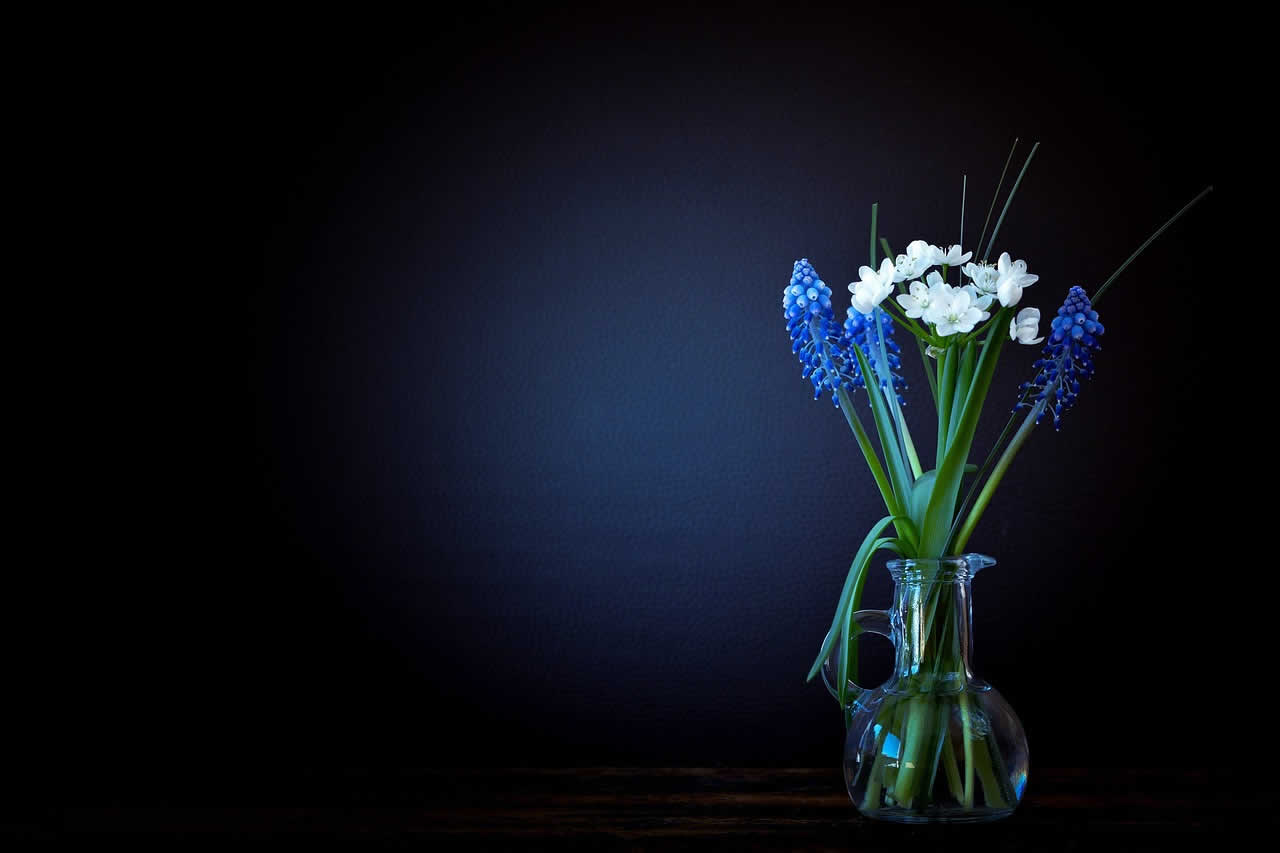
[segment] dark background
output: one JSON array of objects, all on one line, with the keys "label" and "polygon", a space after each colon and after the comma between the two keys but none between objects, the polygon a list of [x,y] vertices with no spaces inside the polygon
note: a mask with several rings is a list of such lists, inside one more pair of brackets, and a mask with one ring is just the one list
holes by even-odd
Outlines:
[{"label": "dark background", "polygon": [[[1023,298],[1049,316],[1073,283],[1093,290],[1158,225],[1209,183],[1219,189],[1126,272],[1099,306],[1108,330],[1097,373],[1059,433],[1037,429],[970,543],[1001,562],[975,581],[976,669],[1018,709],[1040,765],[1244,764],[1239,711],[1217,712],[1223,685],[1250,678],[1257,620],[1233,618],[1232,544],[1214,534],[1231,512],[1250,515],[1245,468],[1227,463],[1244,379],[1204,291],[1252,268],[1224,262],[1233,107],[1243,78],[1224,58],[1225,23],[1171,16],[1152,22],[1022,12],[870,15],[797,10],[516,12],[476,7],[422,24],[291,21],[246,28],[228,43],[216,117],[242,162],[243,193],[214,243],[261,249],[261,269],[223,287],[233,319],[212,363],[229,392],[146,464],[200,472],[174,491],[150,495],[155,535],[124,579],[86,588],[102,602],[77,646],[78,682],[44,674],[57,708],[33,730],[91,772],[164,786],[322,765],[835,765],[842,732],[833,701],[804,677],[829,621],[852,553],[883,509],[843,418],[812,396],[789,349],[779,301],[794,259],[808,256],[833,289],[840,316],[866,251],[871,202],[880,202],[880,231],[897,250],[918,236],[943,245],[958,239],[962,174],[969,176],[964,245],[975,242],[1011,142],[1021,139],[1011,172],[1041,143],[995,246],[1027,261],[1040,280]],[[1035,354],[1007,347],[975,447],[989,448]],[[932,447],[929,395],[917,363],[907,358],[909,412],[920,447]],[[886,606],[892,585],[878,560],[863,605]],[[887,647],[871,642],[871,673],[887,673]],[[1212,619],[1191,614],[1210,601],[1224,606]]]}]

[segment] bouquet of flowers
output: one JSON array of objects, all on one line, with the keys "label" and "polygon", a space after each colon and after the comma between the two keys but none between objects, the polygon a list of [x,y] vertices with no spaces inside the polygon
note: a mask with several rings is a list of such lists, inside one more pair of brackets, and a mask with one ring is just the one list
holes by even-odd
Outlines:
[{"label": "bouquet of flowers", "polygon": [[[781,302],[793,348],[818,399],[827,394],[847,421],[888,513],[869,529],[851,564],[832,623],[808,677],[822,673],[843,712],[846,728],[845,775],[853,801],[869,816],[903,821],[992,819],[1012,813],[1026,783],[1026,740],[1014,713],[968,666],[969,577],[992,560],[964,549],[1009,466],[1035,429],[1048,415],[1057,430],[1092,375],[1106,330],[1097,306],[1110,285],[1148,245],[1213,189],[1207,188],[1160,227],[1091,296],[1082,286],[1071,287],[1042,334],[1040,309],[1025,304],[1028,291],[1039,279],[1024,260],[992,252],[1009,207],[1039,144],[1032,148],[987,239],[986,232],[1005,178],[1003,172],[975,250],[964,250],[963,192],[959,243],[944,246],[914,239],[897,255],[877,232],[877,205],[871,211],[870,262],[848,286],[852,301],[843,320],[836,319],[829,288],[808,259],[796,260]],[[1042,348],[1018,394],[1007,398],[1013,414],[980,466],[972,464],[976,429],[1005,343]],[[902,353],[896,338],[904,333],[914,339],[934,405],[936,437],[931,468],[904,415]],[[898,649],[894,677],[883,687],[868,691],[855,684],[857,635],[867,630],[891,637]],[[883,549],[899,556],[889,564],[897,585],[892,611],[859,611],[868,564]],[[853,399],[860,388],[866,396],[879,453]]]}]

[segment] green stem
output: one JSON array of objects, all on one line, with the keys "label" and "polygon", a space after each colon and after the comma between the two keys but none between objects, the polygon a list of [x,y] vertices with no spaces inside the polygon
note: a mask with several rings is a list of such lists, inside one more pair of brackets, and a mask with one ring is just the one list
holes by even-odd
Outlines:
[{"label": "green stem", "polygon": [[923,341],[917,338],[916,342],[922,361],[923,368],[928,381],[931,394],[936,410],[938,403],[938,391],[937,380],[932,362],[933,360],[928,356],[926,346]]},{"label": "green stem", "polygon": [[[890,258],[896,258],[890,247],[890,246],[885,238],[881,237],[879,243],[884,253],[884,256]],[[905,291],[906,288],[904,283],[897,283],[900,290]]]},{"label": "green stem", "polygon": [[[880,445],[899,507],[909,499],[914,481],[909,465],[899,444],[899,433],[889,406],[879,388],[878,375],[859,346],[853,346],[851,350],[858,363],[862,376],[867,379],[867,392]],[[896,407],[896,396],[891,400]]]},{"label": "green stem", "polygon": [[930,723],[934,715],[928,694],[920,696],[914,696],[906,702],[908,707],[903,735],[904,735],[898,774],[895,786],[895,797],[903,808],[910,808],[917,796],[916,784],[923,770],[922,754],[931,739],[929,735]]},{"label": "green stem", "polygon": [[864,812],[879,808],[882,789],[884,766],[884,744],[888,729],[883,708],[875,721],[880,723],[880,729],[875,741],[875,757],[869,772],[868,783],[861,808]]},{"label": "green stem", "polygon": [[869,252],[870,266],[873,270],[877,268],[876,259],[876,243],[877,229],[878,203],[873,203],[871,215],[870,238],[870,247]]},{"label": "green stem", "polygon": [[902,763],[902,757],[905,746],[905,713],[909,702],[904,698],[895,704],[893,712],[890,733],[894,735],[897,742],[897,759],[893,766],[886,766],[883,770],[883,782],[888,797],[892,797],[895,803],[900,803],[897,784]]},{"label": "green stem", "polygon": [[[965,513],[969,510],[988,472],[1005,446],[1006,441],[1016,422],[1019,409],[1015,408],[973,480],[957,514],[954,522],[951,536],[953,540]],[[1019,405],[1025,402],[1031,391],[1024,392],[1019,401]]]},{"label": "green stem", "polygon": [[879,489],[889,515],[899,515],[903,514],[887,477],[868,435],[855,411],[853,402],[844,388],[840,388],[836,392],[840,405],[839,407],[854,434],[874,479]]},{"label": "green stem", "polygon": [[934,745],[930,767],[929,777],[924,791],[929,799],[933,799],[933,794],[937,780],[937,773],[942,758],[943,746],[947,738],[946,722],[948,718],[948,711],[949,703],[945,698],[937,702],[938,712],[937,718],[932,722],[935,733]]},{"label": "green stem", "polygon": [[963,411],[963,406],[968,397],[972,385],[974,374],[974,353],[976,346],[972,342],[964,344],[961,354],[961,360],[957,376],[954,399],[950,408],[951,416],[947,437],[948,448],[954,440],[960,419],[959,413]]},{"label": "green stem", "polygon": [[[962,176],[962,198],[959,235],[958,244],[963,248],[964,238],[964,225],[965,211],[967,192],[967,174]],[[963,278],[958,276],[958,282],[962,282]]]},{"label": "green stem", "polygon": [[965,809],[972,809],[974,800],[974,756],[972,730],[972,724],[967,693],[960,693],[960,705],[962,720],[962,739],[965,761],[965,771],[962,804]]},{"label": "green stem", "polygon": [[[993,335],[988,337],[977,365],[954,438],[938,468],[923,520],[917,524],[921,536],[917,553],[924,556],[941,556],[945,551],[954,520],[956,501],[979,417],[1003,346],[1004,337]],[[1002,317],[1010,310],[1003,308],[997,316]]]},{"label": "green stem", "polygon": [[949,447],[947,440],[949,428],[951,404],[954,396],[955,377],[958,355],[949,348],[942,351],[939,355],[940,370],[939,385],[938,429],[935,468],[940,467]]},{"label": "green stem", "polygon": [[880,303],[882,310],[888,305],[887,313],[896,324],[926,344],[934,342],[932,335],[914,319],[907,317],[901,307],[888,298]]},{"label": "green stem", "polygon": [[[973,417],[980,415],[985,396],[986,388],[978,389],[979,377],[985,373],[989,381],[1005,339],[1003,335],[989,335],[982,341],[981,349],[974,375],[964,398],[963,416],[969,416],[971,407],[976,401],[976,410]],[[1011,309],[1002,307],[994,316],[993,323],[1001,323],[1009,315]],[[993,361],[987,368],[989,358]],[[974,400],[975,392],[979,397]]]},{"label": "green stem", "polygon": [[913,480],[921,476],[922,470],[911,436],[908,424],[901,410],[893,384],[892,372],[889,366],[888,352],[879,314],[873,314],[872,318],[876,334],[876,343],[878,351],[878,376],[883,384],[882,389],[894,418],[899,438],[902,444],[901,449],[911,468]]},{"label": "green stem", "polygon": [[960,777],[948,718],[944,732],[943,757],[945,770],[951,794],[956,801],[963,801],[963,786]]},{"label": "green stem", "polygon": [[[987,738],[983,737],[976,740],[973,744],[972,750],[974,754],[976,771],[984,793],[984,801],[987,807],[1001,809],[1008,807],[1003,791],[1004,786],[1000,782],[992,767],[992,763],[987,743]],[[968,807],[972,807],[971,802]]]},{"label": "green stem", "polygon": [[983,260],[987,259],[1013,199],[1028,168],[1039,146],[1039,141],[1033,146],[1025,162],[1006,199],[1001,215],[998,219],[988,242],[986,250],[983,254]]},{"label": "green stem", "polygon": [[1168,228],[1195,205],[1213,191],[1214,186],[1210,185],[1184,206],[1159,228],[1113,272],[1094,294],[1090,301],[1095,306],[1110,284],[1156,239]]},{"label": "green stem", "polygon": [[902,435],[905,443],[908,459],[912,469],[913,475],[917,480],[922,475],[923,471],[919,458],[906,422],[905,418],[901,421]]},{"label": "green stem", "polygon": [[995,191],[981,232],[975,247],[975,253],[985,237],[987,226],[988,226],[1008,169],[1017,146],[1019,139],[1015,138],[1013,145],[1008,155]]},{"label": "green stem", "polygon": [[959,531],[953,534],[951,545],[947,552],[957,554],[962,552],[1011,463],[1035,427],[1036,420],[1044,408],[1046,400],[1041,400],[1034,405],[996,464]]},{"label": "green stem", "polygon": [[993,773],[1003,800],[1006,806],[1017,802],[1017,794],[1012,785],[1012,781],[1005,766],[994,729],[988,731],[987,740],[987,748]]}]

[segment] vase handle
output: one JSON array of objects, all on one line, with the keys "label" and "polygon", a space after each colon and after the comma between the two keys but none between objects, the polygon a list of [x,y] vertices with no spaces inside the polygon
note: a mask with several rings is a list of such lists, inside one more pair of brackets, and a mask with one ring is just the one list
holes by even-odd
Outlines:
[{"label": "vase handle", "polygon": [[[893,641],[892,627],[889,612],[881,610],[859,610],[852,613],[852,622],[857,628],[859,634],[876,634]],[[827,658],[822,667],[823,680],[832,696],[839,701],[839,693],[835,686],[839,664],[839,656],[847,651],[847,642],[833,643]],[[849,679],[846,697],[850,704],[867,689],[857,684],[853,679]]]}]

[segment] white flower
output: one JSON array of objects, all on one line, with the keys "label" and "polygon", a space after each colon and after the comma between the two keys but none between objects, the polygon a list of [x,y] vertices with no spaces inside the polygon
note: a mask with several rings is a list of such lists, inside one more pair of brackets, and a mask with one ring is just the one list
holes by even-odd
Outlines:
[{"label": "white flower", "polygon": [[933,253],[935,248],[922,240],[916,240],[907,245],[906,254],[898,254],[895,265],[895,283],[919,278],[933,263]]},{"label": "white flower", "polygon": [[969,293],[972,302],[982,313],[981,320],[986,321],[990,316],[988,309],[995,297],[991,294],[980,291],[974,284],[963,285],[961,289]]},{"label": "white flower", "polygon": [[945,265],[949,267],[957,267],[972,258],[972,252],[961,253],[961,246],[953,245],[944,250],[937,246],[931,246],[931,264],[936,265]]},{"label": "white flower", "polygon": [[947,336],[957,332],[966,333],[972,331],[975,325],[982,320],[983,312],[973,304],[970,294],[967,290],[952,287],[944,283],[938,298],[932,301],[929,311],[925,316],[926,321],[935,324],[937,334]]},{"label": "white flower", "polygon": [[896,300],[902,306],[908,318],[918,318],[922,317],[934,300],[938,298],[943,284],[940,274],[936,271],[931,271],[926,279],[927,285],[918,281],[913,281],[909,286],[909,293],[897,295]]},{"label": "white flower", "polygon": [[1010,339],[1025,345],[1034,345],[1042,342],[1045,337],[1037,337],[1040,314],[1039,309],[1032,307],[1028,307],[1019,311],[1015,319],[1010,320]]},{"label": "white flower", "polygon": [[984,293],[996,295],[999,274],[996,266],[985,263],[969,263],[962,268],[963,274],[970,278],[978,290]]},{"label": "white flower", "polygon": [[850,283],[848,287],[852,295],[852,307],[862,315],[868,315],[892,292],[895,279],[895,265],[885,257],[878,272],[864,265],[859,269],[860,281]]},{"label": "white flower", "polygon": [[1023,288],[1028,287],[1038,280],[1038,276],[1028,274],[1026,262],[1022,260],[1011,261],[1010,256],[1007,252],[1001,254],[996,267],[999,275],[996,290],[997,296],[1002,304],[1007,307],[1015,306],[1020,301]]}]

